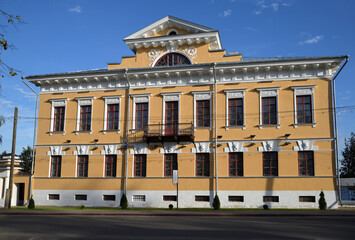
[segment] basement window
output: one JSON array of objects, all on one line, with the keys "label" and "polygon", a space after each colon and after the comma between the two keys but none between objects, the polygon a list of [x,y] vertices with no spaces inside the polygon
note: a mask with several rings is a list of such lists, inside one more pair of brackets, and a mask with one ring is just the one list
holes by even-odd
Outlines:
[{"label": "basement window", "polygon": [[208,196],[195,196],[195,201],[198,202],[209,202],[210,201],[210,197]]},{"label": "basement window", "polygon": [[177,201],[177,196],[175,195],[164,195],[163,197],[163,201]]},{"label": "basement window", "polygon": [[133,195],[132,200],[136,202],[145,202],[146,200],[146,196],[144,195]]},{"label": "basement window", "polygon": [[244,196],[228,196],[228,201],[231,202],[244,202]]},{"label": "basement window", "polygon": [[103,195],[103,201],[116,201],[116,196],[114,195]]},{"label": "basement window", "polygon": [[58,194],[48,194],[48,200],[60,200],[60,195]]},{"label": "basement window", "polygon": [[77,194],[75,196],[75,200],[80,201],[86,201],[87,199],[87,195]]},{"label": "basement window", "polygon": [[299,196],[299,202],[315,202],[316,201],[315,196]]},{"label": "basement window", "polygon": [[279,202],[279,196],[263,196],[263,202]]}]

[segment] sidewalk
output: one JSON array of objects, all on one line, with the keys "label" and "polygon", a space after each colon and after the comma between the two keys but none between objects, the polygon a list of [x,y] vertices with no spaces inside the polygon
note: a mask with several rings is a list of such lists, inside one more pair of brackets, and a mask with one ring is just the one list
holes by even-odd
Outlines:
[{"label": "sidewalk", "polygon": [[59,216],[70,215],[93,216],[207,216],[213,216],[217,217],[234,216],[350,216],[355,217],[355,211],[347,210],[328,210],[324,211],[314,210],[219,210],[215,211],[211,210],[204,211],[186,210],[178,210],[180,211],[172,210],[89,210],[85,209],[81,210],[39,210],[17,209],[8,210],[4,209],[0,209],[0,215],[33,215],[42,216],[55,215]]}]

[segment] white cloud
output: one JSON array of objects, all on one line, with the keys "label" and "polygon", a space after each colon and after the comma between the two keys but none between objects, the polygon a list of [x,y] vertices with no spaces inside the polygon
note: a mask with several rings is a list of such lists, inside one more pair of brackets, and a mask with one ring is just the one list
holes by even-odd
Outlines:
[{"label": "white cloud", "polygon": [[3,100],[5,99],[0,99],[0,104],[9,108],[13,108],[14,106],[11,101]]},{"label": "white cloud", "polygon": [[306,40],[302,41],[299,42],[300,45],[310,44],[314,44],[319,42],[319,41],[323,39],[323,35],[318,35],[316,36]]},{"label": "white cloud", "polygon": [[293,5],[290,3],[285,3],[279,4],[279,3],[275,1],[269,2],[271,1],[260,0],[256,2],[257,8],[254,12],[255,15],[259,15],[262,14],[265,9],[271,9],[275,12],[277,12],[278,11],[280,7],[289,7]]},{"label": "white cloud", "polygon": [[227,17],[231,15],[232,11],[233,10],[229,9],[225,11],[224,10],[223,15],[225,17]]},{"label": "white cloud", "polygon": [[79,6],[77,6],[73,8],[68,9],[68,11],[77,13],[81,13],[82,11],[81,6],[77,5]]},{"label": "white cloud", "polygon": [[36,95],[35,97],[34,93],[30,92],[28,92],[19,87],[15,88],[15,90],[16,90],[23,94],[23,97],[33,100],[36,100]]}]

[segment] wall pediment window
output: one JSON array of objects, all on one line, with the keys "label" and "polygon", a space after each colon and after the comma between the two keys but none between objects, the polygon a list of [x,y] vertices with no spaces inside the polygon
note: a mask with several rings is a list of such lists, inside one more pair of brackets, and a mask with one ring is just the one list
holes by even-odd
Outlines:
[{"label": "wall pediment window", "polygon": [[155,66],[166,66],[185,65],[190,65],[191,63],[189,59],[185,56],[181,54],[177,53],[168,53],[163,56],[156,62]]}]

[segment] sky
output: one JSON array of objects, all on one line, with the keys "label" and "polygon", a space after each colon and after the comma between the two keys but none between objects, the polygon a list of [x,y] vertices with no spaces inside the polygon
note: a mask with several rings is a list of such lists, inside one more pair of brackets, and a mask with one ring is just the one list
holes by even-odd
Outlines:
[{"label": "sky", "polygon": [[[35,95],[22,83],[21,76],[106,68],[108,63],[121,62],[121,56],[134,55],[122,39],[150,24],[168,15],[176,17],[219,30],[223,48],[228,52],[239,52],[245,57],[282,57],[350,55],[350,60],[336,79],[336,93],[337,107],[342,107],[338,113],[338,128],[340,151],[344,145],[344,138],[349,138],[351,131],[355,132],[355,99],[354,90],[355,62],[352,58],[355,54],[355,1],[351,0],[182,0],[178,1],[138,0],[123,1],[105,0],[0,0],[0,9],[14,15],[19,15],[25,23],[13,26],[7,24],[7,19],[0,16],[0,33],[4,33],[8,42],[14,45],[15,49],[2,51],[0,57],[8,65],[20,71],[19,76],[0,78],[0,114],[5,117],[6,123],[0,129],[3,141],[0,147],[0,153],[4,151],[11,152],[13,116],[15,106],[19,107],[19,116],[17,132],[16,154],[20,153],[22,148],[33,143],[35,100]],[[37,92],[40,90],[32,85]]]}]

